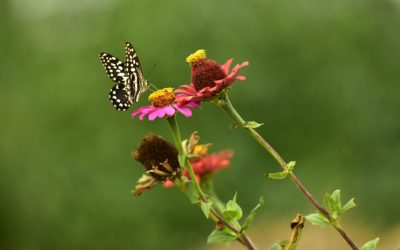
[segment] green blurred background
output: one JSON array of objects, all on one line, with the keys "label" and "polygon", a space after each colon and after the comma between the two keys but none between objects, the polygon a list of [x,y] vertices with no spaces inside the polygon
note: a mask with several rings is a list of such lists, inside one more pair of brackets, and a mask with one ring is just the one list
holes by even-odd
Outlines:
[{"label": "green blurred background", "polygon": [[[124,42],[131,41],[139,53],[145,75],[157,64],[149,80],[161,86],[186,84],[190,81],[190,70],[184,59],[187,55],[200,48],[206,49],[209,57],[222,63],[233,56],[237,62],[248,60],[251,65],[242,71],[249,81],[234,84],[230,98],[246,119],[265,123],[259,130],[287,160],[297,160],[296,174],[319,200],[325,193],[340,188],[345,200],[355,196],[358,207],[346,215],[343,223],[353,229],[350,233],[360,244],[377,236],[384,242],[386,232],[399,228],[400,190],[399,186],[400,144],[400,0],[365,1],[349,0],[323,1],[316,0],[294,1],[283,0],[215,1],[196,1],[62,0],[3,0],[0,4],[0,30],[1,34],[0,81],[3,87],[0,93],[1,114],[0,167],[0,249],[202,249],[213,224],[177,190],[158,187],[135,199],[129,192],[144,169],[131,158],[130,153],[148,131],[157,132],[172,141],[166,122],[142,122],[130,119],[130,112],[116,112],[106,98],[112,83],[106,76],[98,58],[98,53],[105,51],[122,58]],[[238,190],[240,203],[247,213],[262,195],[266,203],[255,227],[274,229],[276,218],[288,222],[298,212],[306,214],[315,211],[289,181],[267,181],[262,174],[280,170],[278,166],[243,130],[229,130],[230,118],[212,104],[205,104],[189,119],[179,118],[183,135],[188,136],[194,129],[200,132],[203,142],[213,142],[215,150],[230,148],[236,152],[231,168],[222,171],[215,177],[216,189],[226,201]],[[264,236],[270,244],[281,239]],[[332,231],[337,242],[344,241]],[[360,235],[357,227],[367,231]],[[139,105],[147,104],[145,96]]]}]

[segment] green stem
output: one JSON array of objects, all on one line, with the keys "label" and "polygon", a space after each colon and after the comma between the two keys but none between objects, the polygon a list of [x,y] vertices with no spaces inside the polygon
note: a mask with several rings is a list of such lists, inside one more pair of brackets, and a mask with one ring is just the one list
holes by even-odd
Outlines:
[{"label": "green stem", "polygon": [[[173,116],[168,118],[168,121],[174,138],[175,144],[178,149],[180,157],[185,157],[185,163],[193,184],[198,193],[201,200],[205,202],[207,201],[207,197],[206,196],[202,190],[198,182],[192,167],[189,160],[186,156],[186,153],[182,145],[182,141],[178,125],[175,116]],[[182,168],[185,166],[181,166]]]},{"label": "green stem", "polygon": [[[198,182],[193,169],[189,160],[186,156],[186,152],[182,145],[182,141],[178,125],[175,116],[172,116],[167,119],[171,129],[174,138],[175,144],[181,156],[185,157],[185,164],[191,178],[191,180],[199,196],[201,202],[208,203],[208,198],[201,188]],[[235,226],[226,221],[214,208],[210,208],[210,218],[216,222],[221,222],[225,226],[234,232],[239,237],[236,239],[250,250],[254,250],[258,249],[255,246],[245,233],[241,233],[239,229]],[[180,166],[183,167],[185,166]]]},{"label": "green stem", "polygon": [[[328,220],[332,222],[333,219],[327,210],[321,205],[318,202],[308,190],[304,186],[292,171],[288,171],[288,168],[287,164],[277,151],[259,134],[255,129],[245,126],[246,122],[239,114],[233,106],[229,99],[227,93],[224,93],[222,97],[222,102],[219,103],[222,109],[228,113],[239,126],[247,131],[253,139],[257,141],[278,163],[284,171],[287,171],[290,178],[297,187],[306,197]],[[359,249],[355,243],[351,239],[345,231],[340,227],[336,225],[333,225],[335,228],[345,240],[353,250],[357,250]]]}]

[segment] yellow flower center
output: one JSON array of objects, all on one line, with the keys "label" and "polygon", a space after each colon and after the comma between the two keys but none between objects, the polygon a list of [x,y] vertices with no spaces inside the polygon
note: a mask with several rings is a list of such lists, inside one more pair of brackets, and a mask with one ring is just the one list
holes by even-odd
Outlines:
[{"label": "yellow flower center", "polygon": [[186,58],[186,62],[190,64],[192,66],[198,63],[203,60],[207,59],[206,52],[204,49],[199,49],[201,50],[198,50],[194,53],[190,55]]},{"label": "yellow flower center", "polygon": [[156,91],[149,95],[148,99],[149,99],[154,107],[163,107],[173,103],[175,96],[173,89],[174,88],[165,88]]}]

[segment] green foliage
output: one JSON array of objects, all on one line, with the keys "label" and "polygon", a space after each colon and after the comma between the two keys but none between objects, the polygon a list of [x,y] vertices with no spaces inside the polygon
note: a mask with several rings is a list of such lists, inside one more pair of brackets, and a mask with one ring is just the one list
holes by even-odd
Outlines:
[{"label": "green foliage", "polygon": [[340,190],[336,190],[331,194],[326,193],[323,200],[324,205],[334,219],[338,219],[341,214],[346,211],[356,206],[354,202],[354,198],[350,199],[342,208],[341,196],[340,195]]},{"label": "green foliage", "polygon": [[282,240],[282,241],[274,243],[273,246],[272,244],[268,250],[284,250],[286,246],[288,243],[288,241],[286,240]]},{"label": "green foliage", "polygon": [[324,228],[333,223],[339,224],[339,220],[341,215],[346,211],[356,206],[354,202],[354,198],[350,199],[343,207],[342,204],[340,190],[335,190],[332,194],[328,194],[328,193],[325,194],[323,199],[323,203],[325,207],[331,216],[333,220],[330,222],[325,216],[318,212],[305,216],[305,217],[308,221],[314,225],[318,225]]},{"label": "green foliage", "polygon": [[248,128],[257,128],[263,125],[263,123],[258,123],[254,121],[247,121],[249,122],[245,122],[245,125],[244,123],[243,127]]},{"label": "green foliage", "polygon": [[184,187],[181,188],[185,193],[188,197],[192,204],[197,204],[201,201],[199,201],[199,196],[197,191],[192,182],[186,182],[185,184],[184,182]]},{"label": "green foliage", "polygon": [[241,207],[238,205],[236,201],[237,197],[237,193],[236,192],[232,200],[229,200],[226,205],[225,209],[222,213],[223,217],[228,220],[240,220],[243,214]]},{"label": "green foliage", "polygon": [[294,161],[290,161],[287,165],[287,169],[280,172],[271,173],[267,173],[266,176],[271,179],[276,180],[281,180],[287,177],[288,174],[293,171],[294,167],[296,164],[296,162]]},{"label": "green foliage", "polygon": [[217,229],[213,231],[212,232],[208,237],[207,240],[207,244],[212,244],[229,242],[234,241],[237,239],[237,236],[233,233],[230,231],[226,229],[218,230]]},{"label": "green foliage", "polygon": [[178,160],[179,164],[183,170],[185,168],[186,156],[185,154],[179,154],[178,156]]},{"label": "green foliage", "polygon": [[308,220],[311,224],[321,226],[323,228],[324,228],[330,225],[330,223],[328,219],[323,215],[320,213],[312,213],[314,214],[310,214],[304,217]]},{"label": "green foliage", "polygon": [[241,232],[246,232],[249,226],[252,222],[254,219],[254,218],[261,209],[264,204],[264,202],[263,197],[260,197],[258,204],[255,206],[246,218],[243,223],[241,230]]},{"label": "green foliage", "polygon": [[207,219],[208,218],[209,218],[210,211],[213,204],[212,200],[210,198],[207,202],[203,202],[203,201],[200,202],[200,206],[203,212]]},{"label": "green foliage", "polygon": [[376,238],[376,239],[366,242],[361,248],[361,250],[375,250],[376,247],[380,239],[381,238]]}]

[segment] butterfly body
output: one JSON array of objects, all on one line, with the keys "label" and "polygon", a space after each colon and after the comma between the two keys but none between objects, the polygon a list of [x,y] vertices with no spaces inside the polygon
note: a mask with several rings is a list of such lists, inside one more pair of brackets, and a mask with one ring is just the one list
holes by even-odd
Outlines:
[{"label": "butterfly body", "polygon": [[125,60],[124,62],[118,59],[118,58],[107,53],[100,53],[100,59],[109,77],[115,84],[109,91],[109,98],[116,110],[123,111],[127,110],[134,102],[138,102],[140,95],[148,89],[148,82],[144,78],[142,71],[140,62],[135,50],[129,42],[126,42],[125,49]]}]

